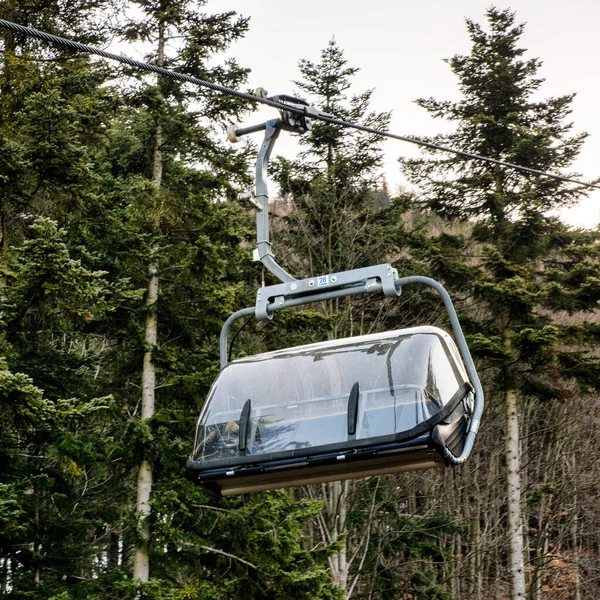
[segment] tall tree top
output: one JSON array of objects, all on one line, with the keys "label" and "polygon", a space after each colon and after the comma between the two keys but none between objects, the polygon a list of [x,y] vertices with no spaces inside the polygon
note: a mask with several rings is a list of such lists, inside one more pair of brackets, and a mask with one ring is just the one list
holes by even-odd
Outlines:
[{"label": "tall tree top", "polygon": [[317,63],[304,59],[299,60],[299,69],[304,79],[294,82],[302,90],[313,96],[318,97],[323,103],[323,109],[328,112],[346,111],[343,101],[347,98],[346,92],[351,88],[351,78],[361,69],[347,66],[348,61],[344,56],[344,52],[336,43],[333,38],[320,53],[321,62]]},{"label": "tall tree top", "polygon": [[[298,170],[303,172],[299,179],[304,179],[309,172],[311,176],[324,175],[329,184],[340,188],[360,182],[372,184],[377,180],[382,162],[381,137],[328,123],[313,122],[312,130],[300,137],[300,142],[306,149],[301,155],[302,168],[297,164]],[[360,69],[349,66],[343,50],[332,39],[321,52],[319,61],[315,62],[304,59],[298,62],[302,79],[293,82],[308,96],[309,101],[328,113],[342,119],[383,130],[387,129],[391,113],[380,113],[372,111],[370,106],[373,89],[356,94],[351,94],[352,78]],[[290,176],[286,173],[282,183]]]},{"label": "tall tree top", "polygon": [[[486,11],[488,30],[470,20],[466,21],[472,51],[467,55],[457,55],[447,61],[458,79],[463,98],[457,102],[420,99],[416,102],[436,117],[441,117],[458,124],[453,134],[437,136],[433,141],[468,152],[480,154],[535,169],[555,172],[569,167],[579,152],[587,133],[571,134],[572,124],[567,118],[571,111],[572,94],[544,100],[538,99],[537,93],[544,80],[536,75],[542,63],[538,58],[524,59],[525,50],[518,45],[525,26],[517,23],[513,12],[492,7]],[[504,170],[496,165],[478,163],[459,157],[401,161],[411,178],[425,190],[427,205],[446,217],[473,218],[497,225],[507,219],[529,218],[534,213],[538,214],[570,204],[584,194],[584,190],[562,182],[530,174]]]}]

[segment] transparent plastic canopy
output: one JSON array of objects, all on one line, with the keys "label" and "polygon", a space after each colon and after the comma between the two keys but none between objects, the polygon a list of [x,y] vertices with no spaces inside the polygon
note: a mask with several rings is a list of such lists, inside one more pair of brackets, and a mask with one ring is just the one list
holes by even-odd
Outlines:
[{"label": "transparent plastic canopy", "polygon": [[[442,330],[432,327],[413,328],[320,343],[267,353],[237,360],[227,365],[214,383],[198,422],[192,460],[202,465],[202,469],[257,462],[271,458],[325,451],[350,444],[364,447],[413,428],[441,409],[468,379],[453,339]],[[349,408],[353,387],[356,400],[354,409]],[[353,410],[354,429],[349,424],[349,411]],[[240,431],[245,439],[240,442]]]}]

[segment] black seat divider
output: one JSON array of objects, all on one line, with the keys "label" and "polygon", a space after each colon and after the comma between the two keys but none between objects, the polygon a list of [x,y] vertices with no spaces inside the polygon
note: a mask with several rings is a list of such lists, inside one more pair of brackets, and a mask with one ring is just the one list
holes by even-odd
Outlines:
[{"label": "black seat divider", "polygon": [[242,409],[240,418],[239,439],[239,443],[238,447],[240,452],[245,452],[247,448],[251,405],[251,399],[248,399],[245,403]]},{"label": "black seat divider", "polygon": [[358,414],[358,404],[360,392],[359,382],[356,381],[353,386],[350,393],[348,403],[348,435],[352,436],[356,434]]}]

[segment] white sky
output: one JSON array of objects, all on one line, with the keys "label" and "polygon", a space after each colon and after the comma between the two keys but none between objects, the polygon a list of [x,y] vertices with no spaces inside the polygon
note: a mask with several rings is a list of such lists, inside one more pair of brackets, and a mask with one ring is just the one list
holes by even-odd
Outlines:
[{"label": "white sky", "polygon": [[[394,0],[305,0],[297,2],[266,0],[209,0],[205,12],[232,10],[251,18],[249,34],[230,49],[241,65],[252,69],[249,79],[250,87],[265,87],[270,94],[294,92],[292,80],[300,78],[297,65],[300,58],[318,61],[322,50],[333,37],[344,51],[349,65],[361,69],[354,78],[355,93],[374,88],[373,111],[393,110],[390,131],[403,135],[427,136],[449,130],[442,121],[435,120],[412,101],[420,97],[433,97],[439,100],[459,98],[456,79],[443,59],[458,53],[468,53],[470,46],[464,21],[466,17],[483,24],[489,0],[433,0],[418,2],[405,2]],[[547,80],[540,89],[543,97],[577,93],[573,105],[574,132],[587,131],[590,135],[574,167],[586,182],[600,175],[600,116],[598,64],[600,57],[600,0],[514,0],[509,5],[498,3],[500,9],[509,7],[517,13],[517,21],[527,23],[520,46],[529,49],[524,58],[539,57],[544,63],[538,74]],[[562,217],[575,226],[595,227],[600,220],[600,191],[592,191],[580,206],[569,209]],[[393,190],[402,181],[396,161],[399,156],[416,156],[419,152],[415,145],[396,141],[385,141],[385,175]],[[281,137],[274,153],[292,156],[296,150],[295,145]],[[273,117],[273,110],[266,107],[250,117],[246,125]]]}]

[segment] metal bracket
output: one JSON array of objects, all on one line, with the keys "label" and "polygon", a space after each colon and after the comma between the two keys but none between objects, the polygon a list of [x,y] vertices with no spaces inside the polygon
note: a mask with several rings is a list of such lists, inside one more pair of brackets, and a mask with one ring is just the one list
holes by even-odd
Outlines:
[{"label": "metal bracket", "polygon": [[255,196],[255,190],[248,190],[250,191],[238,194],[238,200],[242,202],[247,202],[251,206],[257,210],[262,211],[264,207],[260,203],[256,201]]},{"label": "metal bracket", "polygon": [[256,318],[260,320],[271,319],[275,311],[284,307],[297,306],[302,304],[357,294],[382,291],[386,297],[395,297],[400,295],[400,289],[396,287],[397,271],[388,264],[382,264],[373,266],[314,277],[286,282],[262,288],[257,291],[255,310]]},{"label": "metal bracket", "polygon": [[254,95],[272,100],[295,109],[292,111],[279,109],[284,128],[287,130],[302,134],[308,131],[312,128],[312,122],[309,116],[316,116],[322,114],[318,109],[311,107],[309,103],[303,99],[288,95],[282,94],[269,97],[267,92],[264,88],[260,87],[255,90]]},{"label": "metal bracket", "polygon": [[264,123],[243,128],[231,123],[227,129],[228,139],[233,143],[238,142],[243,136],[264,130],[265,134],[257,156],[255,181],[256,187],[254,192],[240,194],[239,198],[249,203],[256,211],[257,247],[253,252],[253,260],[261,262],[267,270],[277,277],[280,281],[288,283],[296,281],[294,277],[278,264],[273,255],[269,238],[269,220],[267,174],[270,155],[281,130],[299,133],[305,133],[311,129],[311,116],[320,115],[330,116],[311,106],[304,100],[286,95],[269,96],[264,88],[259,88],[254,92],[258,97],[267,98],[289,107],[294,110],[279,109],[281,118],[270,120]]}]

